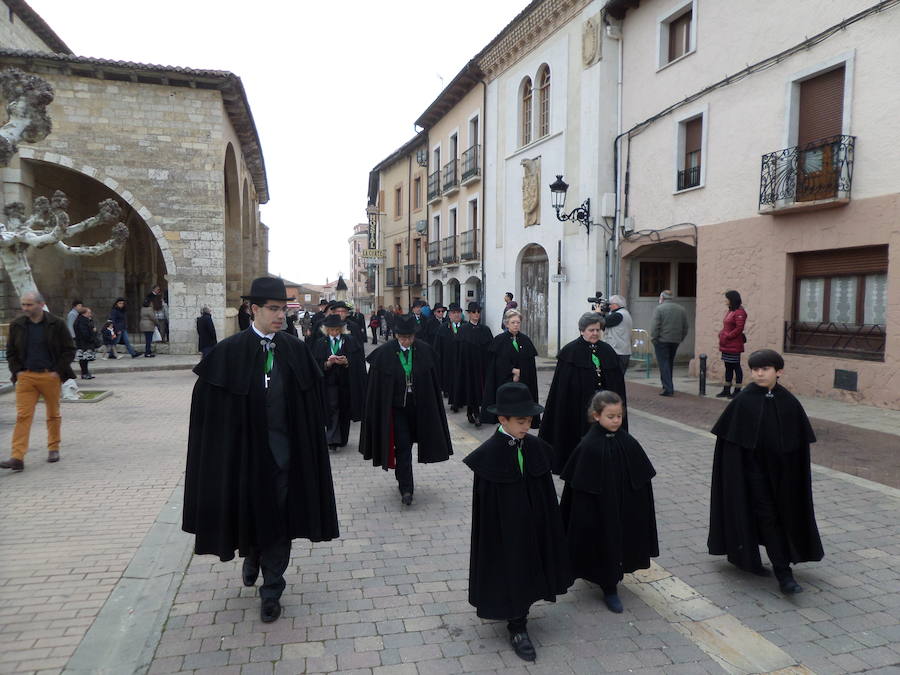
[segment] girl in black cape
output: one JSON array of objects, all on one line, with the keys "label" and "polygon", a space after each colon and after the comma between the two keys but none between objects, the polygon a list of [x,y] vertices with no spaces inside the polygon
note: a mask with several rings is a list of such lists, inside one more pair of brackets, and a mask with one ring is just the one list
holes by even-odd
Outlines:
[{"label": "girl in black cape", "polygon": [[578,327],[582,335],[566,345],[557,355],[557,362],[538,436],[554,447],[555,454],[553,472],[559,474],[572,451],[589,429],[590,423],[584,413],[597,390],[613,391],[621,397],[625,411],[622,428],[627,431],[627,403],[624,374],[614,349],[600,340],[604,323],[603,316],[595,312],[587,312],[579,320]]},{"label": "girl in black cape", "polygon": [[328,409],[326,434],[329,450],[347,446],[351,421],[361,421],[364,407],[367,378],[363,345],[354,338],[339,315],[329,315],[322,323],[320,328],[325,338],[314,341],[312,348],[314,359],[324,374],[325,403]]},{"label": "girl in black cape", "polygon": [[[495,336],[488,350],[488,363],[486,372],[481,417],[482,423],[497,424],[497,417],[488,411],[487,407],[493,405],[496,400],[497,389],[505,383],[513,381],[521,382],[527,386],[534,401],[538,402],[537,375],[535,360],[537,351],[529,337],[521,332],[522,315],[518,310],[512,309],[504,314],[504,325],[508,329]],[[540,414],[532,416],[531,427],[537,429],[540,425]]]},{"label": "girl in black cape", "polygon": [[623,607],[616,590],[624,574],[650,567],[650,558],[659,556],[655,511],[651,482],[656,473],[648,457],[638,442],[622,428],[623,410],[621,398],[615,392],[602,391],[595,393],[588,410],[588,416],[593,422],[588,432],[572,453],[561,474],[566,484],[560,501],[574,575],[600,585],[604,595],[604,601],[611,612],[622,613]]},{"label": "girl in black cape", "polygon": [[481,322],[481,306],[475,302],[469,302],[467,309],[469,321],[461,326],[459,333],[459,346],[458,361],[454,386],[449,399],[452,407],[456,409],[466,407],[468,421],[477,427],[481,426],[481,411],[487,363],[487,349],[492,342],[493,336],[489,328]]},{"label": "girl in black cape", "polygon": [[552,450],[545,442],[528,433],[532,417],[544,409],[534,402],[527,387],[521,383],[505,383],[497,391],[497,402],[489,411],[500,418],[500,426],[495,434],[462,461],[474,472],[469,588],[469,602],[476,608],[478,616],[485,619],[506,620],[512,646],[519,658],[534,662],[536,653],[527,631],[527,615],[531,605],[538,600],[555,601],[555,596],[565,593],[572,582],[563,527],[550,465]]},{"label": "girl in black cape", "polygon": [[711,431],[717,438],[714,455],[710,507],[709,554],[727,556],[729,562],[744,570],[763,576],[770,574],[762,565],[758,546],[765,545],[781,590],[788,595],[803,590],[794,578],[789,564],[821,560],[824,555],[813,508],[810,460],[810,444],[816,440],[808,418],[800,402],[777,381],[784,368],[783,357],[773,350],[763,349],[751,354],[748,361],[753,382],[731,401]]}]

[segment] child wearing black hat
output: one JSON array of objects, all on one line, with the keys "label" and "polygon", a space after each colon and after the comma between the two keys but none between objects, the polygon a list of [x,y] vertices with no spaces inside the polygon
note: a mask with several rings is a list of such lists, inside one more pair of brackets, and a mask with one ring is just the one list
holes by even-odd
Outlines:
[{"label": "child wearing black hat", "polygon": [[587,412],[589,419],[594,422],[570,456],[560,475],[565,482],[561,504],[574,576],[598,584],[602,589],[605,603],[610,611],[621,614],[623,607],[616,587],[625,573],[650,567],[650,558],[659,556],[654,502],[651,481],[656,473],[642,446],[622,427],[623,405],[621,397],[613,391],[601,390],[593,396]]},{"label": "child wearing black hat", "polygon": [[717,437],[712,476],[708,548],[711,555],[726,555],[729,562],[744,570],[763,576],[770,574],[762,565],[759,546],[764,544],[781,591],[786,594],[796,594],[803,589],[793,577],[790,563],[822,560],[824,555],[813,509],[810,458],[810,444],[816,440],[808,418],[801,404],[778,380],[784,369],[784,360],[780,354],[769,348],[752,352],[748,361],[752,381],[727,407],[711,431]]},{"label": "child wearing black hat", "polygon": [[469,585],[469,601],[482,619],[507,620],[511,645],[518,656],[527,662],[536,660],[536,651],[526,630],[529,606],[541,599],[553,602],[556,596],[565,593],[572,582],[561,515],[551,472],[552,447],[529,433],[532,417],[544,409],[534,402],[525,384],[512,382],[502,385],[497,392],[497,403],[488,409],[498,417],[500,424],[495,434],[463,460],[475,474],[474,480]]}]

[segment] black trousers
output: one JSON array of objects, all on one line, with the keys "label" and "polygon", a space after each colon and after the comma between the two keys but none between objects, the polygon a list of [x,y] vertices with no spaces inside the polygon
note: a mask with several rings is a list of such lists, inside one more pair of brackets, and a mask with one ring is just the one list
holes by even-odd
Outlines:
[{"label": "black trousers", "polygon": [[408,405],[401,408],[393,408],[394,418],[394,436],[396,465],[395,474],[398,484],[398,488],[401,494],[412,494],[414,490],[414,484],[412,458],[412,446],[416,438],[416,409],[414,405]]},{"label": "black trousers", "polygon": [[524,616],[516,618],[509,619],[507,624],[508,630],[512,635],[526,631],[527,623],[527,612]]},{"label": "black trousers", "polygon": [[773,568],[777,570],[787,568],[790,562],[787,539],[777,513],[777,508],[767,473],[754,452],[745,452],[743,465],[750,507],[755,518],[760,541],[765,547]]},{"label": "black trousers", "polygon": [[332,445],[345,446],[347,441],[346,435],[342,433],[341,417],[340,412],[340,388],[337,382],[330,382],[326,384],[326,397],[329,413],[329,417],[327,421],[326,434],[327,445]]},{"label": "black trousers", "polygon": [[372,336],[372,344],[377,344],[377,336],[378,328],[374,327],[370,327],[370,329]]},{"label": "black trousers", "polygon": [[[259,589],[260,598],[280,598],[286,586],[284,575],[290,561],[291,545],[291,539],[285,538],[264,548],[250,552],[248,559],[259,566],[263,577],[263,583]],[[280,447],[272,453],[284,466],[275,469],[275,487],[277,494],[280,517],[284,519],[283,525],[286,532],[287,524],[287,504],[289,485],[289,464],[285,462]],[[270,438],[270,445],[274,442],[276,438]]]}]

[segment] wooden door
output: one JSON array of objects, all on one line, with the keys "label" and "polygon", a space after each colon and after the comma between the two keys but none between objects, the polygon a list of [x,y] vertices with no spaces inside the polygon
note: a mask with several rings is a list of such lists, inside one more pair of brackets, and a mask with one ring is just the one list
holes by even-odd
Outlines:
[{"label": "wooden door", "polygon": [[531,338],[538,352],[543,356],[547,356],[548,321],[549,260],[546,252],[541,246],[532,244],[525,249],[521,262],[521,286],[519,304],[519,309],[523,314],[522,331]]}]

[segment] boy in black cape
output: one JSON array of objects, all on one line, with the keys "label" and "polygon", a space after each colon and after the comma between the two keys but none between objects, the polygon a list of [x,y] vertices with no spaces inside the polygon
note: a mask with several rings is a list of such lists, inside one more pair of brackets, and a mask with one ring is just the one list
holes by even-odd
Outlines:
[{"label": "boy in black cape", "polygon": [[717,438],[713,465],[708,546],[711,555],[727,555],[728,560],[741,569],[761,575],[769,575],[761,562],[759,544],[765,546],[781,591],[789,595],[803,590],[792,575],[790,563],[822,560],[824,554],[814,514],[811,483],[810,446],[816,439],[803,407],[791,393],[777,382],[784,369],[783,357],[773,350],[765,349],[752,353],[748,361],[753,382],[731,401],[711,431]]},{"label": "boy in black cape", "polygon": [[[520,331],[523,315],[517,310],[511,309],[504,315],[504,330],[494,337],[488,349],[488,361],[485,380],[481,421],[487,424],[497,424],[497,418],[486,409],[495,403],[498,388],[507,382],[514,381],[521,382],[527,386],[533,400],[538,401],[536,358],[538,353],[529,337]],[[532,417],[531,427],[536,430],[540,425],[540,414]]]},{"label": "boy in black cape", "polygon": [[589,429],[590,423],[584,413],[596,392],[600,390],[614,391],[622,398],[625,411],[622,428],[627,431],[627,401],[624,375],[617,355],[613,348],[600,340],[604,323],[602,315],[595,312],[587,312],[580,317],[578,325],[581,336],[569,343],[559,352],[543,418],[540,426],[539,437],[551,445],[555,452],[553,471],[557,474],[562,470],[572,451]]},{"label": "boy in black cape", "polygon": [[370,366],[365,410],[360,433],[360,454],[385,470],[394,469],[403,505],[412,505],[414,489],[412,454],[412,443],[418,444],[418,460],[421,464],[447,461],[453,452],[438,377],[436,360],[433,351],[426,343],[415,338],[415,320],[408,315],[396,319],[394,331],[397,336],[371,353],[368,358]]},{"label": "boy in black cape", "polygon": [[[459,343],[459,331],[462,325],[461,317],[462,311],[460,306],[456,303],[450,303],[448,310],[449,320],[436,331],[435,342],[435,349],[439,362],[441,388],[445,397],[451,394],[458,365]],[[457,412],[459,408],[451,407],[452,412]]]},{"label": "boy in black cape", "polygon": [[367,379],[364,348],[347,330],[345,321],[336,313],[325,318],[321,325],[325,338],[315,341],[312,348],[314,359],[324,373],[325,397],[328,412],[326,422],[326,436],[329,449],[334,450],[347,445],[351,421],[361,421],[364,407]]},{"label": "boy in black cape", "polygon": [[555,601],[556,596],[565,593],[572,582],[562,520],[551,471],[551,447],[528,432],[532,417],[544,409],[534,402],[525,384],[511,382],[501,386],[497,393],[497,403],[489,411],[499,417],[500,425],[496,433],[462,461],[474,472],[469,588],[469,601],[482,619],[506,620],[512,646],[518,656],[527,661],[535,661],[536,652],[527,631],[527,617],[530,606],[538,600]]},{"label": "boy in black cape", "polygon": [[487,350],[493,339],[490,329],[480,321],[481,315],[481,306],[475,302],[470,302],[467,308],[468,322],[463,324],[459,331],[459,357],[454,386],[450,396],[451,407],[458,408],[466,407],[468,421],[477,427],[481,426],[480,414],[483,396],[485,373],[487,366]]},{"label": "boy in black cape", "polygon": [[245,586],[255,585],[261,566],[264,582],[260,589],[262,622],[276,621],[282,610],[279,599],[285,587],[284,573],[290,560],[291,540],[298,537],[321,542],[338,537],[338,525],[330,464],[324,433],[322,376],[305,343],[281,330],[288,300],[282,280],[264,277],[253,280],[249,296],[254,317],[251,327],[218,343],[194,369],[197,377],[191,404],[182,529],[195,535],[195,554],[216,554],[223,562],[234,558],[236,549],[244,559],[242,574]]},{"label": "boy in black cape", "polygon": [[561,500],[561,509],[566,529],[574,576],[598,584],[603,591],[605,603],[611,612],[622,613],[623,607],[617,592],[617,586],[624,574],[650,567],[650,558],[659,555],[655,510],[651,482],[656,473],[641,445],[622,427],[623,411],[621,398],[613,392],[601,391],[594,395],[587,412],[593,422],[588,432],[572,453],[561,474],[565,484]]}]

